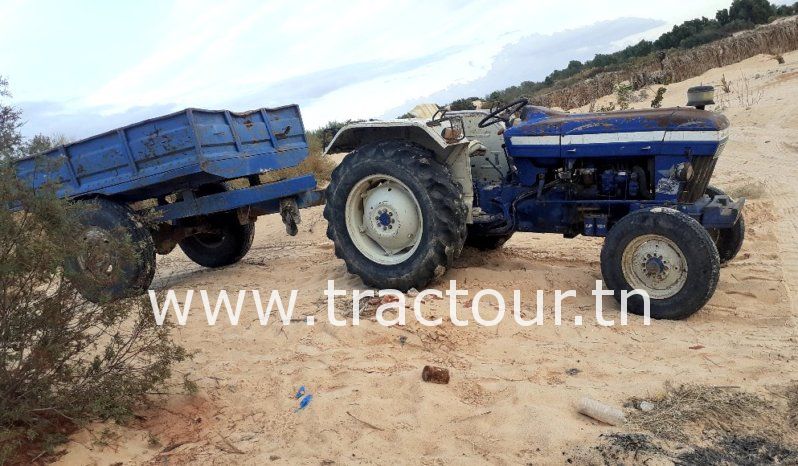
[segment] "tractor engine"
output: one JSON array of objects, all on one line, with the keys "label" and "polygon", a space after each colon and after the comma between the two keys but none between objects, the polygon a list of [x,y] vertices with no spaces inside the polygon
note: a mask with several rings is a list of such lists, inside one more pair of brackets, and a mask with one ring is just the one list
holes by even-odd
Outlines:
[{"label": "tractor engine", "polygon": [[573,169],[572,174],[564,175],[563,181],[571,181],[577,199],[596,199],[600,198],[617,199],[651,199],[651,189],[648,183],[649,177],[641,166],[635,165],[630,167],[622,166],[597,168],[593,167]]}]

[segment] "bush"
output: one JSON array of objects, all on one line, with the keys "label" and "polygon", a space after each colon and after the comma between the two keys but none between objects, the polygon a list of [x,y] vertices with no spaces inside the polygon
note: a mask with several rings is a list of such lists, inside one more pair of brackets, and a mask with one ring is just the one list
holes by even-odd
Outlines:
[{"label": "bush", "polygon": [[628,83],[618,83],[615,87],[616,100],[618,104],[618,108],[621,110],[625,110],[629,108],[632,97],[633,87]]},{"label": "bush", "polygon": [[[24,142],[18,133],[19,114],[0,104],[0,280],[0,464],[29,462],[45,453],[73,429],[96,419],[124,420],[152,392],[161,391],[169,379],[171,365],[186,358],[186,352],[169,340],[170,327],[156,325],[148,298],[144,297],[102,304],[90,304],[82,298],[64,271],[64,265],[75,257],[87,257],[83,239],[83,230],[76,220],[88,203],[74,203],[57,199],[51,191],[40,189],[35,193],[16,178],[11,161],[24,150]],[[119,235],[104,247],[92,247],[91,254],[103,254],[110,250],[127,251],[131,249],[125,235]],[[21,208],[17,211],[8,210],[9,205]]]},{"label": "bush", "polygon": [[655,96],[651,103],[651,107],[654,108],[661,108],[662,102],[665,94],[667,90],[665,87],[659,87]]}]

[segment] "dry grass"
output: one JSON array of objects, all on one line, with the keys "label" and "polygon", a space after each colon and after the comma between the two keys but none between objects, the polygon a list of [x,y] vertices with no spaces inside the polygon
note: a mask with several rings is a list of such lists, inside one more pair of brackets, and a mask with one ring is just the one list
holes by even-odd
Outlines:
[{"label": "dry grass", "polygon": [[648,412],[633,408],[626,413],[628,421],[624,432],[616,432],[602,435],[598,444],[587,450],[577,448],[573,461],[569,458],[569,463],[602,465],[621,464],[670,464],[685,465],[704,464],[723,465],[798,464],[798,413],[798,384],[794,383],[767,389],[768,395],[762,396],[730,386],[711,386],[691,384],[676,386],[666,384],[663,391],[644,399],[632,398],[627,406],[639,407],[641,401],[651,402],[655,407]]},{"label": "dry grass", "polygon": [[760,89],[755,89],[750,79],[742,73],[740,80],[736,84],[737,99],[741,107],[747,110],[756,105],[761,101],[764,96],[764,92]]},{"label": "dry grass", "polygon": [[[708,430],[729,434],[754,433],[759,436],[771,439],[781,439],[786,434],[795,434],[784,414],[786,410],[772,401],[751,393],[742,391],[735,387],[711,386],[689,384],[676,387],[666,384],[665,391],[649,401],[656,407],[648,412],[635,410],[630,413],[629,422],[631,426],[651,433],[656,437],[667,440],[686,442],[700,437]],[[641,400],[632,400],[635,405]]]},{"label": "dry grass", "polygon": [[759,199],[765,196],[767,191],[766,186],[760,181],[755,181],[738,186],[736,186],[731,188],[728,193],[732,198],[737,199],[743,197],[749,200]]},{"label": "dry grass", "polygon": [[317,151],[311,151],[307,158],[297,166],[262,174],[260,177],[262,183],[268,183],[277,181],[306,174],[313,174],[320,185],[330,180],[331,174],[336,165],[330,157]]}]

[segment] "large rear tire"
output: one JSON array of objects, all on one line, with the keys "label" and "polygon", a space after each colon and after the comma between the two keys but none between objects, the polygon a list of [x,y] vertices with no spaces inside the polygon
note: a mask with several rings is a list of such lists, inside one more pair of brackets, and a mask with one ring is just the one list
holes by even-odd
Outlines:
[{"label": "large rear tire", "polygon": [[[717,248],[721,265],[725,264],[732,260],[739,252],[742,246],[745,235],[745,224],[743,215],[741,212],[738,220],[731,228],[723,229],[710,229],[708,230]],[[708,186],[705,193],[713,198],[719,195],[726,195],[726,193],[718,188],[713,186]]]},{"label": "large rear tire", "polygon": [[[622,290],[643,289],[650,296],[650,316],[657,319],[685,319],[704,306],[714,293],[718,282],[720,262],[717,251],[708,232],[695,219],[673,209],[659,207],[634,212],[623,218],[610,229],[601,252],[601,268],[606,286],[614,291],[615,298],[620,302]],[[637,314],[644,314],[644,302],[642,297],[636,295],[628,298],[628,311]]]},{"label": "large rear tire", "polygon": [[141,294],[148,289],[153,279],[156,266],[155,249],[153,238],[149,230],[137,217],[134,211],[125,205],[102,198],[90,201],[82,201],[87,203],[87,208],[80,213],[79,222],[83,226],[82,237],[85,247],[78,256],[66,262],[66,271],[71,281],[84,298],[95,303],[112,301]]},{"label": "large rear tire", "polygon": [[448,168],[434,159],[430,151],[413,143],[397,140],[390,140],[362,146],[349,154],[333,172],[326,194],[324,217],[328,222],[327,235],[334,243],[336,256],[344,260],[349,272],[357,275],[369,286],[386,289],[390,288],[405,291],[411,288],[423,289],[431,280],[444,274],[461,252],[465,241],[467,212],[461,188],[455,182]]}]

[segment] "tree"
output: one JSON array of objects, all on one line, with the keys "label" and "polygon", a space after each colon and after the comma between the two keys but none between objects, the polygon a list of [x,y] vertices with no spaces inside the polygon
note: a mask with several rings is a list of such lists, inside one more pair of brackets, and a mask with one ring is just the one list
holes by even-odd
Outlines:
[{"label": "tree", "polygon": [[731,20],[728,9],[723,8],[725,9],[718,10],[715,17],[717,22],[722,25],[724,25],[728,24]]},{"label": "tree", "polygon": [[17,155],[22,146],[23,138],[18,129],[22,126],[21,115],[21,110],[11,105],[2,102],[2,98],[10,98],[11,95],[8,89],[8,83],[7,79],[0,75],[0,159],[7,159]]},{"label": "tree", "polygon": [[729,16],[731,20],[739,20],[748,21],[754,24],[763,24],[769,22],[771,17],[775,16],[776,11],[773,5],[768,0],[733,0],[729,10]]},{"label": "tree", "polygon": [[23,150],[26,155],[36,155],[62,145],[68,144],[71,142],[70,138],[60,134],[49,136],[38,134],[23,144]]},{"label": "tree", "polygon": [[464,98],[453,101],[450,105],[450,110],[454,111],[469,110],[474,110],[475,108],[473,102],[477,100],[482,100],[477,97],[470,97],[468,98]]}]

